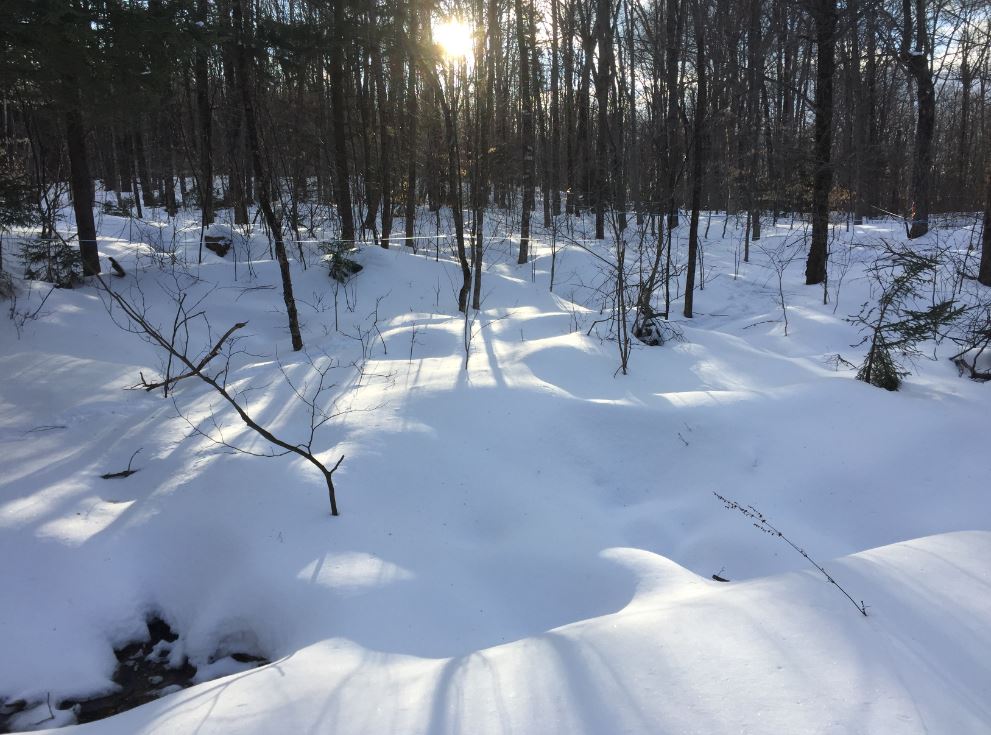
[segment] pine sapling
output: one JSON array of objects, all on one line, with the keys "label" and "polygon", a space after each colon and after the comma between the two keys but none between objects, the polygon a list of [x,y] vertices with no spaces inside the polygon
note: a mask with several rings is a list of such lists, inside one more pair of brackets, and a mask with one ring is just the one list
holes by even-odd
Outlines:
[{"label": "pine sapling", "polygon": [[[899,357],[913,358],[923,355],[917,345],[929,339],[940,339],[946,328],[966,310],[951,297],[942,299],[935,279],[941,260],[940,253],[925,253],[885,243],[885,251],[868,269],[868,274],[881,291],[877,304],[864,303],[859,314],[848,319],[850,323],[861,325],[864,337],[856,346],[869,343],[867,355],[857,374],[856,379],[895,392],[908,372],[899,361]],[[928,303],[922,300],[929,296]]]}]

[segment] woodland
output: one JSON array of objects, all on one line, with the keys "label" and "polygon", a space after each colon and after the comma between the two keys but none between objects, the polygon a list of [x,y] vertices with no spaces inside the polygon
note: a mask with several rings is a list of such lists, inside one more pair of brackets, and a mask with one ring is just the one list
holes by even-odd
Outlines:
[{"label": "woodland", "polygon": [[0,733],[62,728],[74,733],[402,734],[987,733],[991,728],[991,499],[986,492],[991,338],[991,4],[979,0],[6,0],[0,3],[0,713]]},{"label": "woodland", "polygon": [[[311,238],[329,216],[341,241],[410,244],[417,206],[450,207],[465,281],[458,308],[479,300],[469,272],[484,250],[484,217],[488,208],[514,209],[520,262],[527,262],[531,221],[594,211],[596,239],[605,238],[609,216],[620,230],[648,219],[660,255],[665,227],[689,216],[694,251],[700,210],[746,213],[747,241],[759,241],[763,222],[801,211],[812,224],[806,283],[824,281],[829,212],[842,213],[854,223],[885,215],[904,219],[910,239],[926,234],[939,213],[988,210],[989,10],[984,2],[879,1],[673,0],[666,2],[493,1],[476,3],[242,2],[12,0],[5,4],[2,42],[4,179],[41,199],[41,236],[50,236],[60,187],[71,189],[85,274],[99,272],[92,207],[95,186],[116,193],[115,204],[140,218],[143,210],[197,207],[205,227],[228,209],[234,224],[246,224],[254,208],[277,242]],[[653,268],[641,290],[645,301],[670,268]],[[991,263],[984,257],[979,278],[991,284]]]}]

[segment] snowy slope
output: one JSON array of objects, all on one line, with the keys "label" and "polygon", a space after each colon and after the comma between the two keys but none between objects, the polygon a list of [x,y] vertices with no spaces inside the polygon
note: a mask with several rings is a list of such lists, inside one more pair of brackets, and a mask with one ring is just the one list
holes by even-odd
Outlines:
[{"label": "snowy slope", "polygon": [[[275,663],[186,690],[110,719],[80,727],[79,732],[589,733],[778,732],[988,732],[991,719],[991,503],[985,494],[987,389],[960,378],[949,362],[923,363],[897,395],[866,386],[829,364],[831,354],[858,362],[857,333],[842,319],[866,300],[866,282],[850,273],[836,315],[817,290],[789,286],[789,337],[783,336],[774,280],[757,253],[734,280],[730,242],[712,243],[696,320],[679,322],[685,341],[634,350],[629,376],[618,376],[615,344],[586,333],[594,320],[595,257],[574,246],[558,254],[555,294],[549,293],[546,248],[532,270],[492,244],[482,313],[467,325],[453,307],[454,264],[400,251],[362,250],[363,273],[337,293],[316,260],[293,271],[308,357],[290,352],[274,263],[233,266],[211,255],[186,270],[157,266],[122,234],[101,242],[131,273],[114,285],[164,325],[173,319],[168,291],[180,287],[202,299],[215,335],[247,319],[230,379],[247,392],[249,409],[277,434],[300,440],[310,416],[293,398],[282,372],[299,384],[331,358],[340,362],[326,405],[348,410],[317,435],[325,462],[347,455],[336,478],[342,517],[330,518],[322,479],[301,460],[230,455],[191,431],[175,410],[209,431],[213,412],[228,438],[259,452],[267,448],[232,421],[206,387],[185,380],[173,401],[128,387],[161,369],[161,356],[135,336],[115,328],[94,287],[51,293],[39,320],[0,324],[0,578],[6,601],[0,611],[0,695],[36,701],[94,694],[111,686],[114,647],[140,636],[147,614],[160,613],[180,634],[181,649],[198,667],[234,648],[256,650]],[[866,620],[796,553],[717,502],[713,490],[754,506],[822,561],[855,598],[871,607]],[[123,469],[137,448],[137,475],[104,481],[98,474]],[[45,291],[37,284],[22,303],[38,303]]]},{"label": "snowy slope", "polygon": [[946,534],[865,552],[836,563],[838,573],[871,591],[871,618],[862,619],[814,575],[800,572],[729,585],[704,580],[662,557],[635,549],[609,549],[602,556],[636,581],[636,596],[620,611],[534,634],[514,642],[441,659],[371,649],[351,638],[336,637],[313,643],[264,668],[201,685],[78,731],[111,733],[227,733],[316,732],[353,733],[606,733],[829,732],[854,733],[986,732],[991,712],[986,656],[989,648],[987,612],[991,604],[991,533]]}]

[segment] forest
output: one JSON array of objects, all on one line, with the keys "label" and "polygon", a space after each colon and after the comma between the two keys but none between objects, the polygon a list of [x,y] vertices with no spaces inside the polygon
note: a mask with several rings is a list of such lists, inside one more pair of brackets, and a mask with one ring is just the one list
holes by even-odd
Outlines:
[{"label": "forest", "polygon": [[[596,239],[605,238],[607,217],[649,222],[661,252],[664,226],[709,209],[745,214],[748,241],[759,241],[764,221],[805,213],[812,224],[807,284],[824,281],[828,214],[840,212],[854,223],[886,215],[904,219],[910,238],[924,235],[939,214],[988,209],[990,13],[984,2],[777,1],[679,0],[644,2],[493,0],[473,3],[393,2],[384,3],[10,0],[2,28],[4,185],[39,203],[42,237],[50,235],[61,186],[71,189],[85,271],[97,273],[95,224],[89,211],[99,189],[114,192],[113,204],[141,218],[143,210],[197,208],[206,227],[223,212],[236,224],[246,224],[255,205],[275,238],[301,241],[332,218],[339,240],[410,244],[417,206],[452,207],[460,262],[467,271],[483,251],[484,212],[490,207],[514,211],[513,229],[520,233],[519,262],[526,263],[531,221],[594,211]],[[984,259],[981,282],[991,283],[991,265]]]},{"label": "forest", "polygon": [[2,0],[0,17],[0,733],[58,729],[74,733],[540,735],[783,733],[989,733],[991,729],[991,502],[986,490],[991,346],[991,3],[969,0]]}]

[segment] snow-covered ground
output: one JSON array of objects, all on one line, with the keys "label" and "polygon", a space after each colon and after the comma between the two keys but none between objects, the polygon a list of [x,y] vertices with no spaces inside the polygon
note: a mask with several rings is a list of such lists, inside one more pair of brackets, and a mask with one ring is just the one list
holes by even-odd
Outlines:
[{"label": "snow-covered ground", "polygon": [[[169,330],[179,289],[208,316],[213,339],[244,320],[228,377],[262,425],[291,442],[306,440],[311,414],[286,381],[310,396],[315,368],[332,366],[320,408],[340,414],[319,429],[314,447],[328,466],[346,456],[335,476],[342,515],[331,518],[323,478],[304,460],[234,455],[190,430],[192,425],[256,452],[268,451],[201,381],[182,380],[171,397],[128,388],[162,373],[164,354],[116,325],[94,285],[51,292],[35,319],[0,319],[0,698],[37,704],[14,718],[19,729],[72,724],[72,714],[46,705],[110,690],[116,648],[144,634],[147,616],[159,614],[180,636],[173,658],[188,656],[204,680],[225,673],[232,650],[263,654],[272,664],[214,679],[76,730],[81,733],[602,733],[988,733],[991,729],[991,498],[987,493],[989,387],[963,378],[948,360],[916,362],[900,393],[861,384],[836,355],[857,365],[866,352],[847,320],[870,296],[863,265],[880,239],[901,239],[897,223],[837,229],[833,260],[853,263],[823,306],[821,289],[803,286],[804,249],[793,258],[783,278],[789,330],[785,337],[771,252],[779,259],[802,249],[798,225],[765,226],[765,237],[736,275],[741,227],[714,214],[705,248],[705,288],[695,294],[696,319],[672,318],[683,337],[656,348],[635,345],[626,377],[600,310],[611,246],[561,233],[550,293],[551,246],[541,232],[535,263],[517,267],[511,239],[489,238],[481,312],[466,321],[456,308],[457,267],[445,251],[365,248],[356,257],[365,268],[347,286],[335,286],[309,244],[308,268],[292,261],[306,353],[291,352],[278,275],[262,236],[235,244],[238,263],[179,245],[180,265],[153,255],[155,229],[112,217],[102,219],[100,253],[118,258],[129,274],[111,285]],[[821,563],[870,614],[866,618],[796,552],[717,501],[714,492],[755,507]],[[15,309],[30,314],[49,290],[38,282],[22,289]],[[137,449],[132,477],[104,481],[100,474],[122,470]],[[190,337],[193,353],[210,346],[201,322]],[[971,232],[935,233],[965,249]],[[684,225],[676,242],[684,261]],[[157,245],[173,242],[167,227]]]}]

